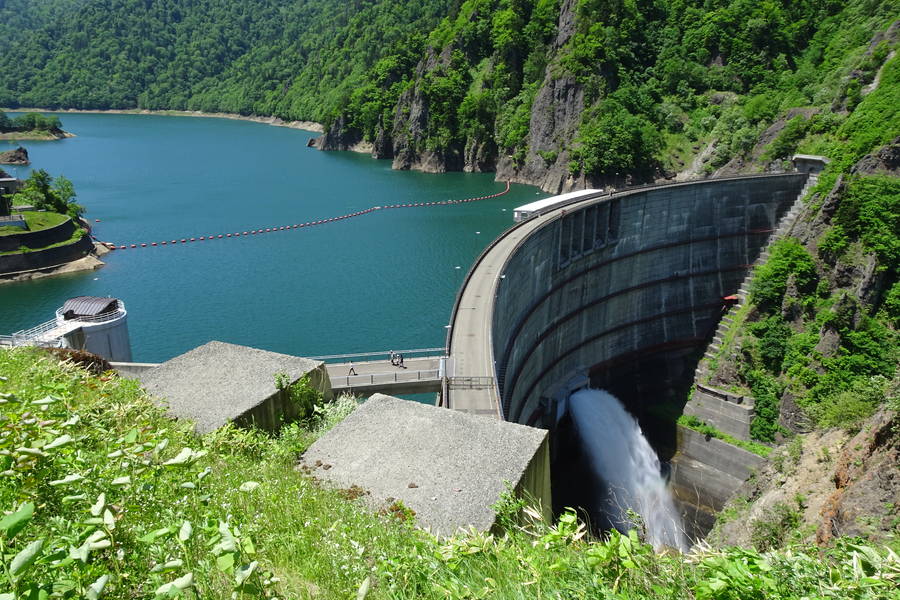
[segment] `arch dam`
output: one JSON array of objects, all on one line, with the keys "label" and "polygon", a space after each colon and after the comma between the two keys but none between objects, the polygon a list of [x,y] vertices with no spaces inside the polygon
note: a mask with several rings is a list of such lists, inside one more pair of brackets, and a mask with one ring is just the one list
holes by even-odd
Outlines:
[{"label": "arch dam", "polygon": [[[576,432],[567,418],[564,404],[570,390],[587,384],[613,392],[637,419],[663,462],[674,459],[682,442],[675,421],[683,412],[696,367],[733,295],[737,294],[751,267],[805,189],[808,173],[790,173],[715,179],[630,189],[619,193],[584,196],[511,227],[484,251],[468,274],[456,298],[447,338],[449,373],[441,403],[455,409],[551,429],[554,507],[583,506],[579,487],[566,482],[582,480],[584,460],[571,441]],[[705,512],[701,529],[745,475],[740,455],[729,466],[694,463],[680,483],[692,511]]]}]

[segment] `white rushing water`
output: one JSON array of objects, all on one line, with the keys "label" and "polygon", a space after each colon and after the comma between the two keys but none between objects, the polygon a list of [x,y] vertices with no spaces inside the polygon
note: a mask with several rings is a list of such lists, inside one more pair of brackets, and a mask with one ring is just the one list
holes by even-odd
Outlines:
[{"label": "white rushing water", "polygon": [[645,438],[635,418],[627,412],[617,398],[603,390],[583,389],[569,397],[569,409],[576,428],[590,458],[595,475],[604,482],[606,493],[599,507],[619,530],[630,529],[630,521],[627,514],[628,508],[641,515],[646,531],[647,541],[655,547],[666,545],[685,550],[689,547],[681,520],[665,481],[660,474],[660,464],[657,456]]}]

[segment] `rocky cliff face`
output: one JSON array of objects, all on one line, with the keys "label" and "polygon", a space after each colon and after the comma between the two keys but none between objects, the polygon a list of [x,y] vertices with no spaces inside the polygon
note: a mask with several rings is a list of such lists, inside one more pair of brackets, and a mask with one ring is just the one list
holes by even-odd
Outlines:
[{"label": "rocky cliff face", "polygon": [[[568,171],[569,154],[567,148],[578,129],[584,108],[584,90],[572,77],[556,74],[555,62],[551,62],[541,86],[533,102],[527,143],[528,147],[525,159],[518,164],[509,156],[500,157],[497,168],[497,179],[537,185],[547,192],[556,193],[577,187],[585,187],[585,181],[572,178]],[[550,54],[554,57],[576,31],[576,0],[564,0],[561,6],[557,32]]]},{"label": "rocky cliff face", "polygon": [[[597,183],[570,177],[568,170],[569,155],[567,149],[578,128],[585,107],[583,89],[573,78],[560,74],[553,59],[575,32],[577,0],[564,0],[561,4],[556,37],[548,50],[550,61],[543,81],[532,104],[526,157],[518,162],[509,156],[501,156],[494,139],[476,139],[469,137],[462,142],[453,142],[442,148],[432,148],[425,142],[432,110],[420,84],[427,74],[449,66],[454,48],[452,43],[437,51],[429,49],[416,68],[414,84],[402,94],[395,108],[393,123],[381,125],[372,147],[364,147],[376,158],[392,158],[394,169],[411,169],[437,173],[451,171],[480,172],[497,172],[497,180],[506,180],[538,186],[551,193]],[[348,125],[344,117],[335,121],[327,133],[310,144],[322,150],[360,150],[363,139],[362,133]]]},{"label": "rocky cliff face", "polygon": [[[393,169],[412,169],[435,173],[465,170],[464,149],[454,144],[442,149],[431,149],[426,146],[425,138],[430,115],[430,107],[418,83],[401,95],[396,108],[391,136],[392,140]],[[441,67],[449,66],[453,47],[448,45],[439,53],[429,50],[426,56],[416,68],[416,81],[421,82],[425,75]]]}]

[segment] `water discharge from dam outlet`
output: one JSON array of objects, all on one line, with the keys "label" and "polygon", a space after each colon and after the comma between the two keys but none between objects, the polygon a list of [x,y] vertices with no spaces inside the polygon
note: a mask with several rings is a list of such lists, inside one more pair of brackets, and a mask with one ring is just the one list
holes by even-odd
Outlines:
[{"label": "water discharge from dam outlet", "polygon": [[626,532],[632,522],[628,513],[629,509],[642,517],[647,541],[657,548],[664,545],[686,550],[689,546],[680,517],[661,472],[659,459],[644,436],[635,418],[628,413],[616,397],[603,390],[583,389],[571,395],[568,402],[569,411],[594,475],[600,480],[602,492],[597,500],[598,505],[591,508],[607,517],[610,525]]}]

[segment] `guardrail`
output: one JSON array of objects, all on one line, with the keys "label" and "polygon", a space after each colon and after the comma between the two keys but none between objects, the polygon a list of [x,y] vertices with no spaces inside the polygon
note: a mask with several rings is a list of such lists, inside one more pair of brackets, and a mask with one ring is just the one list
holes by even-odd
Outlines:
[{"label": "guardrail", "polygon": [[[381,350],[383,351],[368,352],[347,354],[325,355],[307,357],[313,360],[349,362],[353,359],[361,358],[390,357],[391,350]],[[441,356],[446,356],[446,348],[439,348],[410,349],[404,350],[394,350],[393,354],[402,354],[405,359],[412,358],[418,354],[434,355],[436,352]]]},{"label": "guardrail", "polygon": [[378,385],[383,385],[407,383],[412,383],[424,381],[440,381],[440,369],[430,369],[428,370],[406,371],[397,371],[373,374],[337,376],[330,376],[332,388],[348,388]]},{"label": "guardrail", "polygon": [[65,319],[61,307],[55,311],[56,316],[59,321],[70,321],[82,323],[100,323],[114,320],[126,314],[124,303],[120,300],[118,300],[119,307],[116,310],[102,313],[97,315],[93,315],[79,316],[73,319],[67,320]]}]

